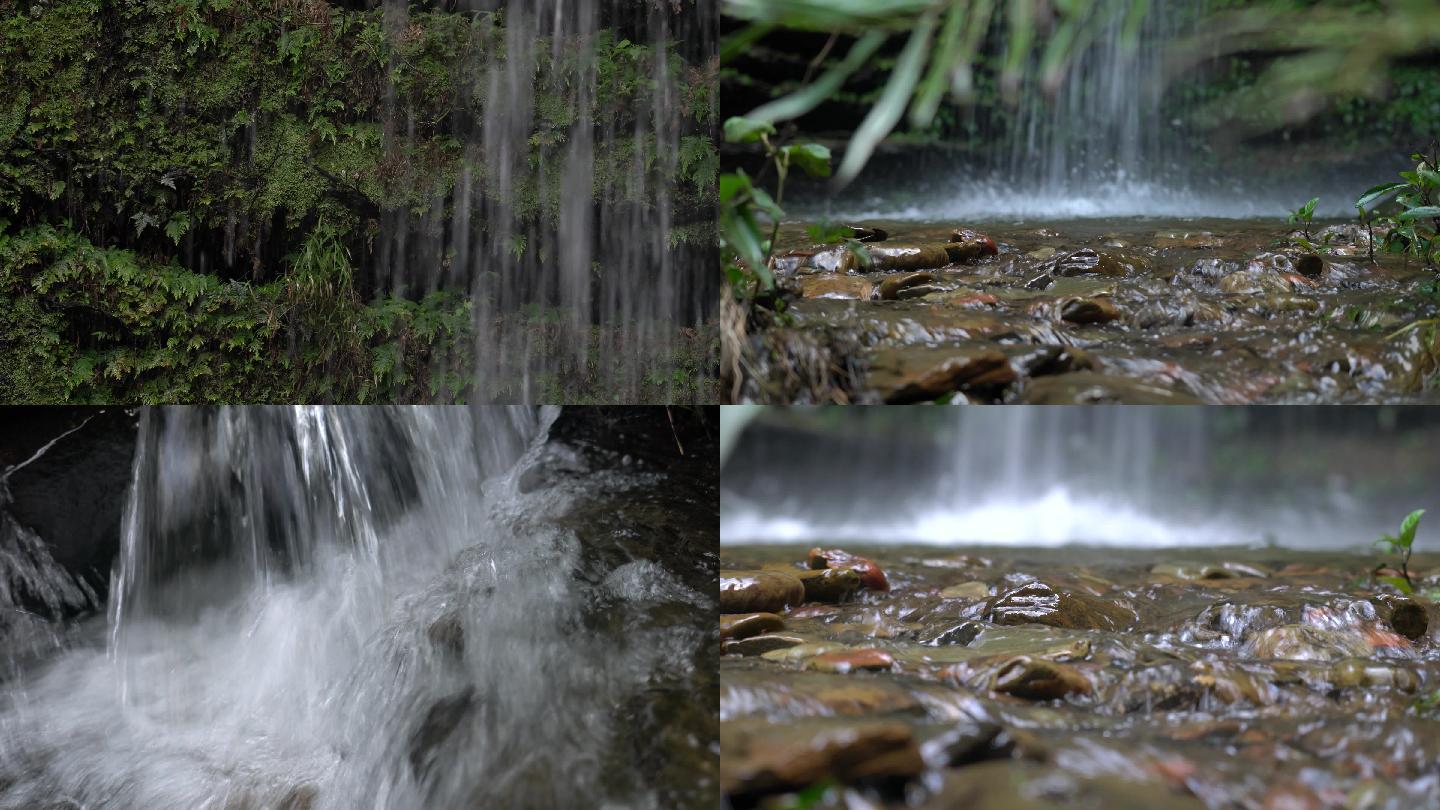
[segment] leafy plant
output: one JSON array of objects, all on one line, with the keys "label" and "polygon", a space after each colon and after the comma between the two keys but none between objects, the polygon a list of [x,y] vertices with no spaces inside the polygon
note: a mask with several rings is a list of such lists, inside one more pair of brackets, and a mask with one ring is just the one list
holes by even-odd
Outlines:
[{"label": "leafy plant", "polygon": [[[1418,524],[1425,511],[1422,509],[1413,511],[1404,518],[1398,536],[1386,535],[1375,541],[1375,545],[1385,547],[1390,553],[1399,554],[1399,564],[1400,576],[1378,576],[1378,580],[1392,586],[1406,594],[1414,594],[1414,587],[1409,574],[1408,565]],[[1387,566],[1383,564],[1377,567],[1377,572]]]},{"label": "leafy plant", "polygon": [[[830,176],[830,150],[823,145],[812,143],[779,146],[770,139],[777,132],[771,123],[733,116],[724,123],[725,140],[734,143],[759,143],[763,145],[767,167],[775,170],[777,176],[776,191],[773,197],[742,170],[720,176],[720,236],[722,255],[726,257],[725,272],[732,287],[743,293],[745,287],[768,290],[774,287],[774,279],[769,266],[783,213],[780,207],[787,179],[792,168],[798,168],[808,176],[821,178]],[[762,231],[758,214],[764,214],[772,224],[768,238]]]},{"label": "leafy plant", "polygon": [[1300,225],[1307,243],[1313,240],[1310,230],[1315,208],[1318,202],[1318,197],[1311,199],[1287,216],[1287,223],[1293,225]]},{"label": "leafy plant", "polygon": [[[1373,227],[1380,226],[1387,229],[1382,244],[1382,251],[1414,257],[1430,267],[1440,266],[1440,143],[1432,139],[1428,153],[1420,152],[1411,155],[1411,159],[1417,161],[1416,170],[1400,172],[1401,181],[1381,184],[1368,189],[1355,203],[1361,221],[1372,237],[1371,257],[1373,262]],[[1376,216],[1376,210],[1393,196],[1399,210],[1392,215]]]}]

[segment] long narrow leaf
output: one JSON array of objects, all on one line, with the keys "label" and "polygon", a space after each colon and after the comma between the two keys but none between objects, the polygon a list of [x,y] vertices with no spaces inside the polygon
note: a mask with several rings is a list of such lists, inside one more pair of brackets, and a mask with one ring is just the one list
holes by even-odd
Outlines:
[{"label": "long narrow leaf", "polygon": [[917,130],[929,128],[948,83],[947,78],[961,42],[962,29],[968,4],[954,2],[951,7],[936,43],[927,73],[918,90],[910,110],[910,124]]},{"label": "long narrow leaf", "polygon": [[753,120],[771,122],[794,119],[805,114],[834,94],[850,76],[869,59],[887,38],[883,32],[871,31],[861,36],[851,47],[843,61],[830,68],[813,83],[784,97],[764,104],[749,113],[746,117]]},{"label": "long narrow leaf", "polygon": [[838,172],[838,182],[843,185],[853,179],[865,165],[877,144],[891,131],[901,116],[916,84],[935,28],[936,16],[933,12],[923,16],[910,37],[879,99],[856,131],[849,144]]}]

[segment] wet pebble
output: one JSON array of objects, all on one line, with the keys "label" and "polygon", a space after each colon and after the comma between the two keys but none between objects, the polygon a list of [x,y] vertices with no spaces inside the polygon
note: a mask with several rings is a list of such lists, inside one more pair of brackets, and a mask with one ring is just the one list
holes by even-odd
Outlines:
[{"label": "wet pebble", "polygon": [[725,614],[720,617],[721,640],[731,639],[738,640],[783,629],[785,622],[777,615],[766,612],[739,614]]},{"label": "wet pebble", "polygon": [[800,604],[804,599],[804,587],[797,577],[777,571],[726,571],[721,574],[720,613],[734,613],[779,612],[791,605]]},{"label": "wet pebble", "polygon": [[830,652],[818,655],[806,662],[806,669],[843,674],[858,670],[871,671],[887,671],[895,664],[892,654],[873,648],[864,648]]},{"label": "wet pebble", "polygon": [[862,586],[862,573],[854,568],[824,568],[795,573],[804,588],[804,597],[806,602],[838,603],[844,601]]},{"label": "wet pebble", "polygon": [[861,586],[869,590],[887,592],[890,587],[884,571],[872,560],[838,549],[824,549],[817,547],[810,549],[807,555],[807,563],[811,569],[849,569],[859,574]]}]

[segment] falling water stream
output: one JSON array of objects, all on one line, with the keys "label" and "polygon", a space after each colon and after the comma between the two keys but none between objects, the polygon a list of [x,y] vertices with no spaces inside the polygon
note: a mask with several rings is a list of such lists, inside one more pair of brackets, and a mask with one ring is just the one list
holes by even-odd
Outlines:
[{"label": "falling water stream", "polygon": [[[7,684],[0,705],[0,807],[305,809],[593,806],[659,808],[659,794],[618,745],[617,707],[648,693],[661,667],[683,666],[699,631],[677,622],[647,631],[643,643],[627,635],[655,609],[694,610],[706,601],[646,559],[628,561],[591,580],[582,576],[578,536],[555,519],[586,499],[658,484],[655,474],[587,468],[583,457],[547,446],[546,436],[558,408],[278,408],[152,409],[143,414],[107,617],[80,624],[62,652]],[[541,482],[522,480],[557,452],[575,474]],[[604,604],[607,631],[592,628],[594,606]]]},{"label": "falling water stream", "polygon": [[[457,99],[481,99],[484,111],[473,120],[457,113],[451,126],[464,156],[458,176],[433,192],[434,202],[422,216],[401,209],[387,213],[378,248],[377,283],[411,295],[442,289],[470,291],[476,328],[475,387],[484,401],[555,401],[545,386],[564,385],[564,373],[584,373],[588,362],[619,399],[637,402],[647,363],[660,362],[681,347],[683,329],[701,327],[713,315],[717,294],[710,275],[692,267],[680,242],[678,165],[683,136],[708,137],[685,113],[681,96],[688,71],[701,71],[713,45],[704,4],[578,0],[464,0],[459,11],[479,21],[467,32],[472,42],[461,61],[451,67]],[[403,40],[410,24],[406,4],[386,2],[385,23],[392,39]],[[418,122],[390,118],[386,147],[399,155]],[[616,64],[641,58],[638,83],[621,93]],[[393,107],[396,90],[392,79],[388,97]],[[602,63],[602,50],[616,63]]]}]

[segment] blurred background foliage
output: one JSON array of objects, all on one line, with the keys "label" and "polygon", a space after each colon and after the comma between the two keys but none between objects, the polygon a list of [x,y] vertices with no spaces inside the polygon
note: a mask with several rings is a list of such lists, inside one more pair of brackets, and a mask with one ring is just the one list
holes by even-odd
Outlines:
[{"label": "blurred background foliage", "polygon": [[[1015,102],[1028,91],[1055,94],[1079,54],[1108,33],[1105,22],[1123,14],[1119,46],[1133,47],[1146,17],[1157,9],[1151,0],[725,0],[721,83],[722,117],[739,115],[770,122],[796,121],[801,133],[849,142],[836,177],[843,182],[853,178],[883,139],[903,143],[940,143],[961,151],[1003,131]],[[1177,126],[1192,129],[1196,143],[1245,141],[1311,150],[1313,154],[1378,149],[1409,154],[1440,130],[1440,4],[1433,0],[1211,0],[1166,8],[1184,17],[1167,51],[1164,105]]]}]

